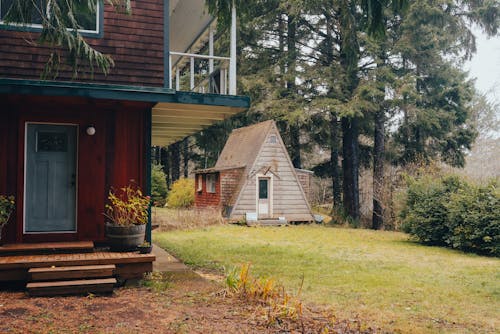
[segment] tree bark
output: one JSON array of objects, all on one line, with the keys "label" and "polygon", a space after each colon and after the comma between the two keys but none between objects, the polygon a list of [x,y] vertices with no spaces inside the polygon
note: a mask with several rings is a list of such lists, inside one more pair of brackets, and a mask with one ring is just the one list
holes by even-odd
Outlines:
[{"label": "tree bark", "polygon": [[374,134],[373,168],[373,205],[372,228],[376,230],[383,228],[384,220],[383,200],[384,180],[384,170],[385,134],[385,120],[384,109],[380,107],[380,110],[374,114],[374,120],[375,125]]},{"label": "tree bark", "polygon": [[301,166],[301,162],[300,141],[300,131],[297,125],[290,125],[290,134],[292,154],[292,163],[295,168],[302,168]]},{"label": "tree bark", "polygon": [[177,181],[180,177],[180,142],[177,142],[171,145],[170,144],[171,150],[171,174],[172,182],[173,182]]},{"label": "tree bark", "polygon": [[359,120],[357,117],[349,118],[342,118],[343,148],[343,159],[342,163],[343,169],[343,200],[345,212],[355,220],[359,220],[360,216],[359,203],[359,149],[358,142]]},{"label": "tree bark", "polygon": [[188,171],[189,165],[189,145],[187,136],[182,142],[183,146],[183,174],[185,178],[187,178],[189,174],[189,169]]},{"label": "tree bark", "polygon": [[170,172],[170,165],[169,152],[166,147],[161,147],[160,150],[160,163],[165,174],[166,178],[167,188],[171,189],[170,188],[171,183]]},{"label": "tree bark", "polygon": [[332,185],[333,195],[333,200],[334,208],[339,209],[342,207],[341,189],[341,180],[339,166],[339,126],[336,114],[331,112],[330,127],[330,146],[331,160],[330,158],[331,168]]},{"label": "tree bark", "polygon": [[[296,33],[297,23],[294,15],[288,15],[287,28],[288,33],[287,36],[287,89],[289,98],[295,99],[295,95],[297,94],[295,81],[296,77],[296,62],[297,58],[296,39]],[[300,128],[298,124],[289,124],[290,132],[291,160],[295,168],[301,168]]]}]

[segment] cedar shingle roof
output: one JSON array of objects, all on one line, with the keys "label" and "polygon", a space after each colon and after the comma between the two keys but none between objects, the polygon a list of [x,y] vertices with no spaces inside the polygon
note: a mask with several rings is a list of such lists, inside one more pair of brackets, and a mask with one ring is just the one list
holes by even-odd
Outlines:
[{"label": "cedar shingle roof", "polygon": [[233,130],[224,147],[214,168],[217,169],[223,169],[234,168],[244,166],[251,167],[256,159],[260,149],[269,131],[274,125],[274,120],[269,120],[260,123]]}]

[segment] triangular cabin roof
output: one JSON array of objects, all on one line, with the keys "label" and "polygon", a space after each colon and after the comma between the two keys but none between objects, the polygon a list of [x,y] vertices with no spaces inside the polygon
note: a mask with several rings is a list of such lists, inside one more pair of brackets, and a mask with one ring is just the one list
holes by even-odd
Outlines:
[{"label": "triangular cabin roof", "polygon": [[252,167],[269,132],[274,125],[274,120],[269,120],[260,123],[233,130],[226,143],[214,167],[215,170],[220,170],[232,168],[236,168],[244,166],[248,168]]}]

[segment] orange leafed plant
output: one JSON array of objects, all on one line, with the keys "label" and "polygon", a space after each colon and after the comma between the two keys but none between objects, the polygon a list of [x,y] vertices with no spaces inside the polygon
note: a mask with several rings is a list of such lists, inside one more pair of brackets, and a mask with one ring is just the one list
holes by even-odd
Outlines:
[{"label": "orange leafed plant", "polygon": [[149,196],[145,196],[139,188],[135,185],[128,185],[128,186],[121,188],[116,192],[113,188],[109,192],[108,199],[110,203],[106,205],[106,209],[104,214],[110,221],[112,223],[123,226],[138,225],[142,225],[148,223],[148,211],[151,200]]}]

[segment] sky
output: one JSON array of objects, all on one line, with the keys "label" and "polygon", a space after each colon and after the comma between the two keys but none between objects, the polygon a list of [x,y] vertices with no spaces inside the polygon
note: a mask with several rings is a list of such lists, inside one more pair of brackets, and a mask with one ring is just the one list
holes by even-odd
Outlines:
[{"label": "sky", "polygon": [[472,60],[464,65],[464,69],[469,70],[469,76],[472,78],[477,78],[476,83],[476,88],[483,93],[489,93],[488,95],[500,102],[500,36],[488,39],[484,34],[476,33],[477,53],[473,56]]}]

